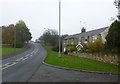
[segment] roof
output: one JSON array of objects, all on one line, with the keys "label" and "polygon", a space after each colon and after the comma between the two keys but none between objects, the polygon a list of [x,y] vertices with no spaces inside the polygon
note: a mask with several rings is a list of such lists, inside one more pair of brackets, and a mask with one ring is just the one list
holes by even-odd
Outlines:
[{"label": "roof", "polygon": [[76,34],[72,35],[70,35],[64,38],[65,39],[71,39],[75,38],[84,37],[90,36],[97,35],[104,31],[104,30],[108,28],[109,27],[103,27],[105,28],[101,28],[99,29],[93,30],[86,32]]}]

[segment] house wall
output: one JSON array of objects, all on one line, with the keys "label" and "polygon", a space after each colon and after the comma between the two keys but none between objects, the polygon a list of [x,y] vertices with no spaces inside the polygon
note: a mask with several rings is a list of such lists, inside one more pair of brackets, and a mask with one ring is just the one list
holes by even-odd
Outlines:
[{"label": "house wall", "polygon": [[105,39],[108,33],[109,29],[108,27],[107,29],[102,32],[101,33],[102,42],[105,43],[106,41],[106,39]]},{"label": "house wall", "polygon": [[85,39],[87,39],[87,43],[93,42],[99,38],[102,38],[102,42],[105,43],[106,39],[104,38],[107,36],[109,28],[105,29],[104,31],[97,35],[94,35],[85,37],[81,37],[68,39],[65,40],[64,38],[63,43],[63,48],[67,46],[66,45],[70,44],[74,44],[77,45],[80,41],[82,45],[83,43],[84,45]]},{"label": "house wall", "polygon": [[62,44],[62,49],[63,51],[64,47],[65,49],[68,44],[73,44],[77,45],[78,43],[78,38],[73,38],[75,39],[63,39]]}]

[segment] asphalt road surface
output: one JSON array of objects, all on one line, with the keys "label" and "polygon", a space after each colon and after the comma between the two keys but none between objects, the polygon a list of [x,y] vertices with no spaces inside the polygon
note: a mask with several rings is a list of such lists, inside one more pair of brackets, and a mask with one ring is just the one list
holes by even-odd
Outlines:
[{"label": "asphalt road surface", "polygon": [[22,52],[17,55],[6,59],[2,61],[2,67],[1,65],[2,69],[2,81],[5,82],[25,82],[29,80],[29,79],[36,71],[42,63],[43,58],[44,58],[46,53],[45,52],[45,51],[40,44],[35,43],[31,43],[31,48],[24,52]]},{"label": "asphalt road surface", "polygon": [[49,66],[42,63],[43,60],[46,55],[46,51],[44,49],[41,45],[36,43],[32,43],[32,47],[26,51],[10,58],[5,59],[2,63],[3,63],[2,68],[2,81],[5,82],[118,82],[118,75],[104,74],[90,73],[77,71],[69,70],[62,69]]}]

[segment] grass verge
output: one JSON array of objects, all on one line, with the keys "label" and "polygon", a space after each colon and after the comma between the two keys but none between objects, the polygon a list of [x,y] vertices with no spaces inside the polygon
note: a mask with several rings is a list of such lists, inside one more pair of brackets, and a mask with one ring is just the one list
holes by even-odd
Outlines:
[{"label": "grass verge", "polygon": [[2,53],[2,56],[10,55],[18,52],[24,49],[25,48],[15,48],[17,49],[13,48],[2,48],[2,52],[0,52],[1,55]]},{"label": "grass verge", "polygon": [[103,73],[108,73],[117,74],[119,73],[120,75],[120,71],[118,71],[118,67],[117,65],[113,65],[101,62],[98,61],[85,58],[76,57],[74,56],[70,56],[62,54],[62,56],[60,59],[58,56],[58,52],[55,52],[50,49],[51,48],[46,47],[47,52],[47,56],[44,61],[45,61],[45,63],[53,65],[58,66],[69,68],[77,69],[82,70],[95,71]]}]

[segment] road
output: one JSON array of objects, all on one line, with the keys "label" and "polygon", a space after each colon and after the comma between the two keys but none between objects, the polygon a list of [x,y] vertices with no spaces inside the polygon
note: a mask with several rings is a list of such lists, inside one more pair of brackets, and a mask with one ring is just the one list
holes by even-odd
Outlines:
[{"label": "road", "polygon": [[34,43],[32,43],[31,46],[31,48],[24,52],[20,53],[17,55],[6,59],[2,61],[2,81],[5,82],[25,82],[29,80],[29,79],[36,71],[42,63],[42,61],[45,56],[45,51],[40,44]]},{"label": "road", "polygon": [[32,43],[32,47],[28,50],[24,52],[10,58],[5,59],[2,63],[3,63],[2,70],[2,81],[5,82],[118,82],[118,75],[104,74],[92,73],[76,71],[63,69],[53,67],[46,65],[42,63],[43,60],[46,55],[46,51],[44,49],[41,45],[36,43]]}]

